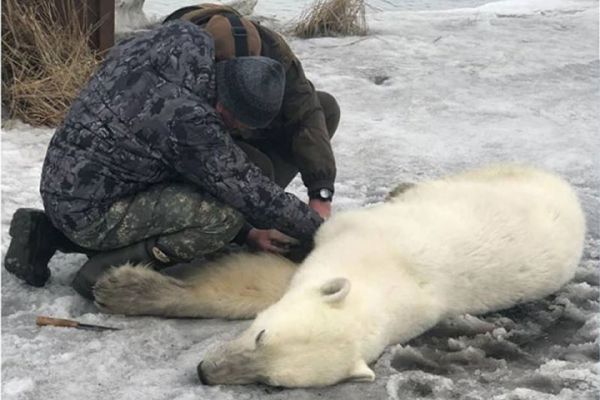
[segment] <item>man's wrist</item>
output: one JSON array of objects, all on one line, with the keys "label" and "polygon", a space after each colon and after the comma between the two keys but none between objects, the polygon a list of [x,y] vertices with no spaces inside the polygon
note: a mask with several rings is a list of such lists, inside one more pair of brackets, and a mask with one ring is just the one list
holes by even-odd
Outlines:
[{"label": "man's wrist", "polygon": [[233,242],[237,244],[242,245],[246,243],[248,236],[248,235],[253,228],[253,226],[246,222],[244,224],[238,233],[232,241]]},{"label": "man's wrist", "polygon": [[319,188],[317,189],[309,190],[308,195],[310,200],[318,200],[326,202],[331,202],[333,197],[334,191],[328,188]]}]

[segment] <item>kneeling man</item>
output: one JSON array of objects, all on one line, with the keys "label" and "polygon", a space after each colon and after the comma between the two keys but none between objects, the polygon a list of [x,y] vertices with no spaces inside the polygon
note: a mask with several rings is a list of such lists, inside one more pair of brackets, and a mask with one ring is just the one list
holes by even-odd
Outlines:
[{"label": "kneeling man", "polygon": [[234,240],[252,242],[263,250],[282,251],[295,240],[310,242],[322,219],[317,212],[270,180],[232,139],[227,130],[266,127],[280,110],[285,86],[284,70],[278,61],[261,56],[236,58],[216,63],[213,39],[208,33],[188,22],[173,22],[116,46],[72,105],[63,125],[56,131],[49,146],[42,172],[41,191],[45,212],[28,209],[18,209],[11,224],[12,241],[4,263],[8,270],[33,285],[42,286],[51,275],[47,264],[55,250],[87,252],[90,258],[76,275],[73,286],[83,296],[93,298],[93,285],[108,268],[130,261],[148,263],[160,268],[216,251]]}]

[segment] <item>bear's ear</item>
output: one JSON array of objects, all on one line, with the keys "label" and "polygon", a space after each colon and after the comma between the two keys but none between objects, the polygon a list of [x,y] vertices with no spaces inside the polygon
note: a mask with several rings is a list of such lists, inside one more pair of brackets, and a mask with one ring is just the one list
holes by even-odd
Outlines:
[{"label": "bear's ear", "polygon": [[324,301],[330,303],[336,303],[342,300],[346,297],[350,290],[351,285],[349,280],[345,278],[335,278],[323,284],[320,288],[320,292],[323,297]]},{"label": "bear's ear", "polygon": [[351,375],[348,379],[349,381],[362,382],[371,382],[376,378],[374,373],[363,360],[359,360],[356,364],[353,371],[352,371]]}]

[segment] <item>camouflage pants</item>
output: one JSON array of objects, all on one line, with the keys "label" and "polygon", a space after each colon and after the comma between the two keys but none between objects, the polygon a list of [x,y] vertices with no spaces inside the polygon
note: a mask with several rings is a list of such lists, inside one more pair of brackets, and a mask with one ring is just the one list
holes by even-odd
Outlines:
[{"label": "camouflage pants", "polygon": [[100,220],[80,231],[70,233],[71,239],[79,245],[96,250],[104,251],[127,246],[153,237],[157,238],[157,246],[169,256],[184,260],[188,260],[219,250],[232,240],[240,230],[244,222],[243,216],[234,209],[219,202],[211,196],[198,190],[194,186],[183,183],[158,184],[130,198],[115,202]]}]

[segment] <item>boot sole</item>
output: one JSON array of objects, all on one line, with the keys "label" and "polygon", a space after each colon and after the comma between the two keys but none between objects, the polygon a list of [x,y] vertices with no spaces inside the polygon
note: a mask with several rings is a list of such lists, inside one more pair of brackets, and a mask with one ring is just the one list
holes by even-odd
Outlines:
[{"label": "boot sole", "polygon": [[31,285],[39,287],[44,286],[50,276],[50,271],[47,267],[43,268],[36,268],[35,264],[32,268],[26,268],[21,263],[22,260],[16,257],[9,257],[12,253],[23,254],[24,252],[19,250],[27,247],[32,239],[32,234],[36,229],[39,224],[43,223],[42,219],[47,217],[39,210],[23,208],[16,211],[11,222],[9,233],[12,239],[6,254],[5,263],[4,261],[5,269]]}]

